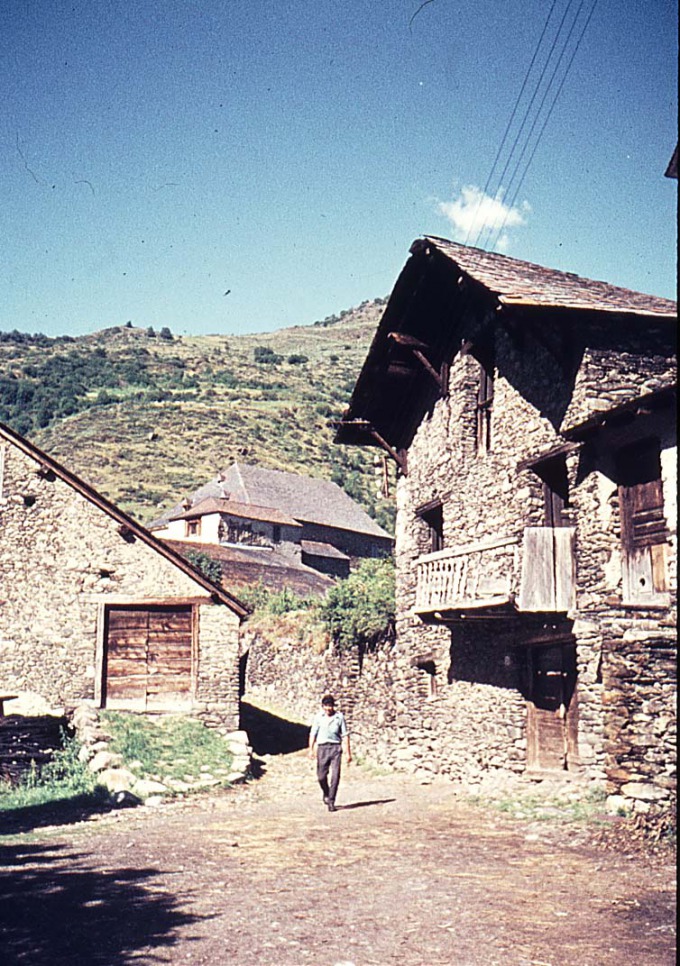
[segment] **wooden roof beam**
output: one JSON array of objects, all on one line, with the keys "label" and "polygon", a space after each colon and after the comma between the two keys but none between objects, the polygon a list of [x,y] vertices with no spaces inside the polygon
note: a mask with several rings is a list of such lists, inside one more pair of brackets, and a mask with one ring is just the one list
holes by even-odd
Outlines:
[{"label": "wooden roof beam", "polygon": [[360,419],[341,420],[337,427],[353,428],[370,436],[395,462],[405,477],[407,474],[407,465],[406,452],[403,450],[395,450],[378,432],[369,421]]},{"label": "wooden roof beam", "polygon": [[446,387],[445,380],[442,372],[438,372],[430,362],[422,350],[429,348],[427,345],[414,337],[407,334],[396,332],[389,332],[388,338],[400,345],[411,350],[415,357],[432,377],[435,381],[441,394],[444,395],[446,391]]}]

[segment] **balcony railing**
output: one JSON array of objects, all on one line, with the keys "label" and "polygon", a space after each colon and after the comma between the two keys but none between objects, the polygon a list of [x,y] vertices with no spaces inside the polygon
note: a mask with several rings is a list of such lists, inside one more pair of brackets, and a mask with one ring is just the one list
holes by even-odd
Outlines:
[{"label": "balcony railing", "polygon": [[573,548],[574,532],[572,528],[531,527],[524,530],[522,537],[504,537],[439,551],[423,556],[416,562],[417,578],[415,613],[423,616],[449,612],[463,612],[510,606],[518,612],[566,612],[574,607],[574,563]]}]

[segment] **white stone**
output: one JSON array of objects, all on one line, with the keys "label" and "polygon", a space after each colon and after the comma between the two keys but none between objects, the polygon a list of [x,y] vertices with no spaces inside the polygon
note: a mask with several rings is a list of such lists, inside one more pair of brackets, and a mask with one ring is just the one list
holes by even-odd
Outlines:
[{"label": "white stone", "polygon": [[621,793],[627,797],[640,801],[657,801],[667,797],[667,793],[660,789],[650,784],[639,782],[630,782],[621,786]]},{"label": "white stone", "polygon": [[605,804],[605,809],[608,814],[616,815],[630,810],[631,803],[624,796],[618,795],[612,795],[607,797]]},{"label": "white stone", "polygon": [[138,779],[134,784],[132,788],[134,793],[145,799],[155,794],[160,794],[167,793],[169,789],[166,785],[160,782],[149,779]]},{"label": "white stone", "polygon": [[123,760],[122,755],[105,751],[98,751],[90,761],[87,767],[94,773],[105,771],[106,769],[115,768],[122,764]]},{"label": "white stone", "polygon": [[121,792],[130,792],[137,779],[128,769],[122,768],[109,768],[98,774],[98,782],[105,787],[112,793]]}]

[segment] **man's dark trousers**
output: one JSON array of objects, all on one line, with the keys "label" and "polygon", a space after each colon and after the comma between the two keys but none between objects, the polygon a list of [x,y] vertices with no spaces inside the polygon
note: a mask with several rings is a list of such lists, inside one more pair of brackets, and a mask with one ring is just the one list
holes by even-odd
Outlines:
[{"label": "man's dark trousers", "polygon": [[334,804],[337,793],[340,778],[342,747],[337,743],[325,743],[317,745],[317,777],[324,796],[324,800],[329,804]]}]

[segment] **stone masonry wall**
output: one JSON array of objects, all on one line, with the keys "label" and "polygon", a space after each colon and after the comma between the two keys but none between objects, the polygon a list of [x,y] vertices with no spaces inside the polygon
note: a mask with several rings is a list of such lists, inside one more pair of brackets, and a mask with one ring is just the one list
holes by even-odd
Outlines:
[{"label": "stone masonry wall", "polygon": [[437,774],[473,787],[491,770],[521,771],[523,755],[523,702],[509,690],[500,690],[488,684],[462,681],[444,687],[439,673],[434,676],[427,670],[409,666],[393,643],[385,643],[360,658],[357,653],[341,655],[330,648],[318,655],[291,636],[276,634],[276,639],[245,626],[241,645],[247,656],[245,700],[287,719],[309,724],[324,693],[331,692],[348,719],[354,754],[372,763],[414,773],[425,779]]},{"label": "stone masonry wall", "polygon": [[[497,372],[494,388],[490,452],[476,453],[475,410],[479,368],[472,355],[458,355],[451,366],[448,398],[438,400],[420,424],[408,452],[408,475],[399,479],[396,546],[397,568],[397,661],[403,690],[398,696],[402,746],[417,745],[425,706],[415,690],[406,687],[409,664],[428,653],[435,663],[439,685],[436,702],[427,706],[437,743],[434,756],[444,767],[452,752],[444,745],[451,731],[460,735],[458,769],[470,775],[491,765],[511,772],[524,768],[519,752],[526,744],[521,684],[488,682],[489,650],[495,642],[503,661],[511,663],[526,634],[525,619],[519,618],[512,629],[502,630],[498,622],[478,621],[472,663],[461,658],[473,637],[458,624],[451,629],[427,626],[411,612],[415,600],[416,560],[427,551],[427,528],[415,510],[437,499],[443,504],[444,547],[456,547],[498,537],[521,537],[524,527],[543,525],[542,482],[532,470],[518,470],[519,461],[545,453],[564,440],[559,433],[562,423],[573,423],[671,382],[673,366],[663,333],[656,342],[647,332],[646,340],[620,326],[616,335],[631,343],[617,356],[599,329],[571,378],[542,343],[513,337],[512,330],[497,325],[495,340]],[[660,651],[653,643],[661,625],[675,626],[676,529],[670,456],[663,456],[665,500],[669,508],[671,592],[668,609],[660,614],[622,612],[613,628],[607,625],[621,580],[620,535],[611,493],[617,489],[584,455],[573,451],[566,456],[571,498],[565,521],[576,528],[577,604],[568,624],[577,644],[578,759],[586,777],[602,780],[609,773],[609,787],[643,800],[629,774],[639,775],[640,769],[620,769],[615,781],[621,705],[642,700],[631,682],[629,666],[643,657],[616,644],[644,637],[650,641],[650,655]],[[628,714],[629,730],[639,725],[634,742],[639,755],[655,763],[644,771],[650,800],[670,799],[673,765],[667,749],[676,724],[669,699],[675,688],[668,661],[651,659],[647,672],[659,692],[652,707],[664,706],[663,733],[646,725],[643,711]],[[668,453],[669,433],[655,416],[653,425],[642,425],[637,432],[653,431],[662,438],[663,453]],[[487,687],[494,696],[487,710],[470,702],[472,691]],[[505,730],[509,739],[499,751],[497,730]]]},{"label": "stone masonry wall", "polygon": [[53,473],[41,474],[38,462],[4,441],[5,454],[0,507],[0,683],[3,690],[36,692],[58,707],[95,699],[96,646],[101,609],[104,603],[160,603],[170,598],[200,600],[197,711],[214,715],[218,707],[223,718],[236,725],[238,714],[238,687],[234,685],[238,662],[239,617],[224,605],[213,604],[205,589],[159,553],[137,538],[125,539],[119,532],[119,523]]}]

